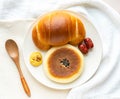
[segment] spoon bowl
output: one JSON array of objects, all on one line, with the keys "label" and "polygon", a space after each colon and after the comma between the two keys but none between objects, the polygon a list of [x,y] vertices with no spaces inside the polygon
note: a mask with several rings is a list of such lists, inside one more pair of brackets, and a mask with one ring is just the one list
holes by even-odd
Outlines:
[{"label": "spoon bowl", "polygon": [[18,57],[19,58],[18,46],[17,45],[13,40],[10,39],[6,41],[6,45],[5,46],[8,53],[11,58],[15,58]]}]

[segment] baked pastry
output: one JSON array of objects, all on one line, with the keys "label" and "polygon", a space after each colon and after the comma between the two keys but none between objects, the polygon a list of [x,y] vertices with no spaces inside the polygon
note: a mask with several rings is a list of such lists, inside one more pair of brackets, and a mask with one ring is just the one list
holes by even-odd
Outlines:
[{"label": "baked pastry", "polygon": [[83,24],[79,17],[71,12],[64,10],[60,10],[56,11],[50,12],[40,17],[36,22],[33,27],[32,32],[32,37],[33,41],[38,48],[42,50],[47,50],[52,46],[57,46],[64,45],[68,43],[74,45],[76,45],[82,41],[85,37],[85,29]]},{"label": "baked pastry", "polygon": [[84,61],[82,53],[75,47],[71,45],[68,44],[63,46],[57,47],[53,47],[49,50],[48,51],[46,54],[44,61],[44,70],[47,77],[53,81],[60,83],[69,83],[73,81],[78,78],[81,74],[83,70]]}]

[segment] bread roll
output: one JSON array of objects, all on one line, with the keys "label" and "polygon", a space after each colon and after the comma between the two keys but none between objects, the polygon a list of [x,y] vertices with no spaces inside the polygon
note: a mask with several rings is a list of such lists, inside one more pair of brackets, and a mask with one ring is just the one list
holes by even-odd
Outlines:
[{"label": "bread roll", "polygon": [[47,77],[53,81],[60,83],[69,83],[77,79],[81,74],[83,70],[84,61],[82,53],[75,47],[71,45],[67,45],[69,44],[63,46],[57,47],[53,47],[49,50],[48,51],[46,54],[44,61],[44,70]]},{"label": "bread roll", "polygon": [[32,31],[32,37],[33,41],[38,48],[42,50],[48,50],[49,48],[53,46],[57,46],[64,45],[68,43],[73,45],[77,45],[79,42],[83,41],[83,40],[85,37],[85,29],[83,24],[79,18],[70,12],[68,11],[63,10],[60,10],[56,11],[50,12],[40,17],[35,24]]}]

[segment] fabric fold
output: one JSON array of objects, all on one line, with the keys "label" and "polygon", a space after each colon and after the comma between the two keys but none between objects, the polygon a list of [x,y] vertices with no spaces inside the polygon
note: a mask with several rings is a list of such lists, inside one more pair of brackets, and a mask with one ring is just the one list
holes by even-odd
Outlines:
[{"label": "fabric fold", "polygon": [[[103,58],[100,65],[98,70],[94,76],[86,83],[78,87],[72,89],[68,95],[67,99],[118,99],[120,98],[119,94],[120,90],[120,88],[118,88],[120,84],[120,77],[119,79],[120,72],[119,74],[120,68],[120,64],[119,60],[120,56],[120,46],[118,46],[117,42],[120,42],[120,15],[115,11],[107,5],[101,1],[93,0],[93,2],[87,2],[77,3],[77,8],[79,9],[79,7],[78,5],[83,6],[84,6],[84,9],[87,16],[95,26],[99,32],[100,35],[102,40],[103,48]],[[71,7],[74,8],[75,5],[76,7],[76,4],[72,4],[67,7]],[[71,6],[72,5],[74,6]]]}]

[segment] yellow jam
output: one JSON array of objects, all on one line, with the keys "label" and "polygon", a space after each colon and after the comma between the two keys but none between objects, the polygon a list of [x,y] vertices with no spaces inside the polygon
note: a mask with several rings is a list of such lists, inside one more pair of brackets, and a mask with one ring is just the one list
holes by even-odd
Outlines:
[{"label": "yellow jam", "polygon": [[42,56],[40,52],[32,52],[30,56],[30,61],[31,65],[37,67],[41,65],[42,63]]}]

